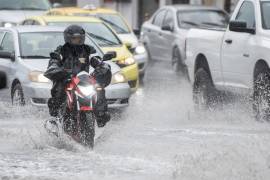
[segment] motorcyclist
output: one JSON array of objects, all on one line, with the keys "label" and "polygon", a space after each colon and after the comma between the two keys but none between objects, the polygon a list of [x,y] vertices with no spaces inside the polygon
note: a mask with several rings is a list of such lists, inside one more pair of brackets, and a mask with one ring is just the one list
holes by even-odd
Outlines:
[{"label": "motorcyclist", "polygon": [[[105,96],[105,92],[104,88],[110,83],[112,74],[111,73],[110,66],[102,61],[100,57],[94,55],[96,52],[95,48],[85,44],[85,30],[81,27],[77,25],[71,25],[66,28],[64,32],[65,45],[57,47],[55,51],[50,54],[51,59],[50,59],[47,71],[43,74],[48,78],[53,81],[53,86],[51,90],[51,97],[48,101],[49,112],[51,116],[56,117],[58,113],[61,106],[66,100],[65,87],[71,76],[77,74],[82,71],[86,71],[89,72],[89,66],[91,66],[95,69],[93,74],[97,80],[97,84],[103,88],[97,92],[98,100],[94,111],[97,121],[98,127],[103,127],[110,120],[110,116],[107,109],[107,104]],[[67,69],[72,71],[68,72]]]}]

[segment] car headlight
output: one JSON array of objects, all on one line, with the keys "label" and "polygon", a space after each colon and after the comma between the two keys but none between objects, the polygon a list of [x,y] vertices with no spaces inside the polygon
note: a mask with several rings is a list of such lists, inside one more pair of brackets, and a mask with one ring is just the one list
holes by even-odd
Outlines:
[{"label": "car headlight", "polygon": [[29,73],[29,77],[30,81],[35,82],[44,83],[48,83],[51,81],[43,75],[43,72],[37,71],[33,71]]},{"label": "car headlight", "polygon": [[8,22],[1,22],[0,25],[2,27],[12,27],[18,25],[16,23]]},{"label": "car headlight", "polygon": [[131,65],[135,63],[136,62],[134,58],[132,57],[130,57],[124,60],[118,61],[117,64],[121,65],[119,66],[124,65]]},{"label": "car headlight", "polygon": [[138,54],[144,54],[146,51],[145,47],[142,45],[138,45],[135,49],[135,53]]},{"label": "car headlight", "polygon": [[126,79],[124,75],[120,72],[116,73],[112,76],[111,84],[115,84],[122,83],[126,82]]}]

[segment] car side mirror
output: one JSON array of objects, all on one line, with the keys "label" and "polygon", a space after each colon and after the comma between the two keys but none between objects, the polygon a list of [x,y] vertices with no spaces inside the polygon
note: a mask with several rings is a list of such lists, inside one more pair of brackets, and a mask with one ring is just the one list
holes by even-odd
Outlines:
[{"label": "car side mirror", "polygon": [[172,32],[173,30],[173,28],[169,25],[164,25],[160,28],[165,31],[169,31]]},{"label": "car side mirror", "polygon": [[7,59],[9,59],[14,62],[15,60],[15,53],[14,52],[0,51],[0,58]]},{"label": "car side mirror", "polygon": [[125,46],[129,49],[133,48],[132,47],[132,44],[129,42],[124,42]]},{"label": "car side mirror", "polygon": [[257,31],[253,28],[247,28],[247,23],[243,21],[230,21],[229,24],[229,29],[230,31],[239,32],[244,32],[252,34],[255,34],[256,32]]},{"label": "car side mirror", "polygon": [[54,8],[58,8],[62,7],[62,4],[60,3],[53,3],[52,7]]},{"label": "car side mirror", "polygon": [[115,59],[117,55],[115,51],[109,51],[111,52],[106,52],[108,53],[104,54],[103,59],[103,61],[108,61],[113,59],[114,57]]}]

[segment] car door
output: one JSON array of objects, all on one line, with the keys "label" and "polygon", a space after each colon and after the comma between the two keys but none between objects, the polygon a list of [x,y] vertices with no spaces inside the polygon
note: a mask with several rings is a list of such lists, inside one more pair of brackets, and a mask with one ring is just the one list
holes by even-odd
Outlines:
[{"label": "car door", "polygon": [[[255,41],[255,35],[249,33],[243,32],[233,32],[228,29],[224,36],[222,51],[222,57],[221,55],[223,73],[224,83],[225,86],[230,87],[243,89],[247,89],[249,85],[249,75],[254,70],[250,69],[253,59],[254,50],[251,46]],[[253,2],[249,1],[244,1],[240,8],[238,13],[235,19],[237,21],[243,21],[247,23],[247,27],[255,29],[256,28],[255,9]]]},{"label": "car door", "polygon": [[161,27],[167,10],[163,9],[161,9],[155,16],[153,19],[151,26],[152,27],[147,30],[149,41],[150,39],[150,44],[148,44],[148,45],[150,52],[152,58],[155,59],[161,59],[162,54],[160,51],[162,50],[163,46],[161,37],[162,33]]},{"label": "car door", "polygon": [[[0,56],[0,72],[4,72],[7,78],[7,86],[9,86],[14,75],[15,71],[13,68],[13,66],[14,62],[11,59],[7,58],[1,58]],[[0,32],[3,33],[3,36],[0,47],[0,52],[8,52],[15,53],[14,42],[14,38],[11,32]],[[1,33],[0,35],[1,37]]]},{"label": "car door", "polygon": [[174,17],[174,13],[171,9],[169,10],[168,10],[166,14],[163,22],[162,27],[170,27],[171,30],[162,30],[161,33],[160,37],[161,45],[162,45],[160,49],[162,59],[167,60],[171,60],[172,54],[172,48],[174,40],[175,40],[174,29],[176,27],[174,23],[175,21]]}]

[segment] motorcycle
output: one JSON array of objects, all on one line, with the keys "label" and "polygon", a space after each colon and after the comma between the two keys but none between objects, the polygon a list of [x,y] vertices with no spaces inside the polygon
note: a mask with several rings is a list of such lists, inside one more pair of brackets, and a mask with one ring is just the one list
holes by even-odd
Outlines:
[{"label": "motorcycle", "polygon": [[[97,83],[94,75],[90,75],[85,71],[81,71],[76,76],[72,76],[69,80],[65,88],[66,97],[66,101],[59,110],[57,118],[52,120],[47,120],[44,125],[48,132],[53,134],[59,137],[61,134],[61,132],[68,134],[71,138],[80,143],[91,148],[95,147],[94,146],[95,126],[96,119],[94,113],[95,107],[97,103],[97,97],[98,91],[102,91],[104,87],[100,86]],[[108,53],[103,56],[103,61],[109,60],[116,56],[115,53]],[[49,125],[55,127],[49,127]]]}]

